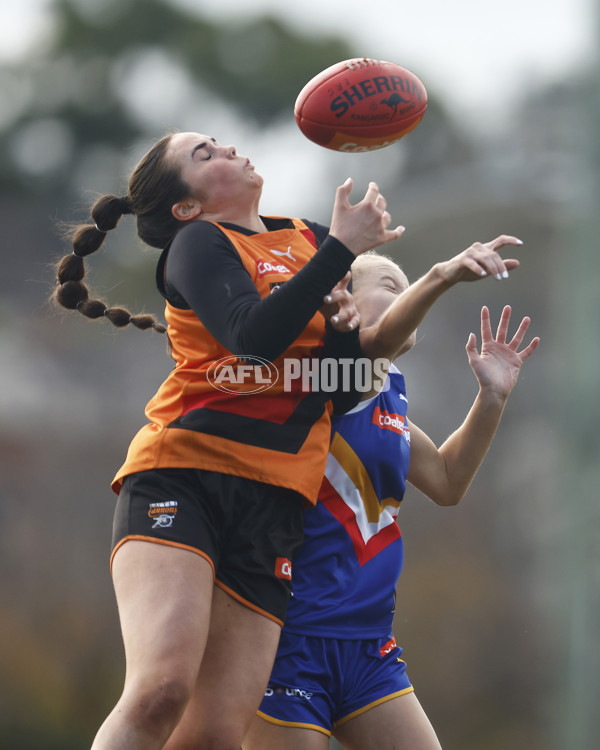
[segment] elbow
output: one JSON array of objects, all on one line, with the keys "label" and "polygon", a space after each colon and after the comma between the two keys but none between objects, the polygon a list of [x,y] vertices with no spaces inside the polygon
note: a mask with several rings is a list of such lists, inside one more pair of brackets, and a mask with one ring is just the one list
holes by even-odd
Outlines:
[{"label": "elbow", "polygon": [[448,507],[457,506],[463,498],[465,493],[448,489],[430,498],[438,505],[444,507]]},{"label": "elbow", "polygon": [[285,347],[274,346],[272,341],[258,339],[247,336],[239,335],[235,339],[228,342],[223,342],[228,350],[233,353],[240,352],[252,352],[249,359],[261,359],[272,363],[285,352]]},{"label": "elbow", "polygon": [[391,354],[391,348],[388,342],[382,340],[382,337],[378,337],[372,326],[371,328],[359,331],[359,337],[360,347],[365,356],[373,361],[379,359],[386,359],[391,360],[395,358],[395,354]]},{"label": "elbow", "polygon": [[462,499],[463,495],[455,495],[446,499],[446,501],[441,504],[445,507],[450,507],[457,506],[460,502]]},{"label": "elbow", "polygon": [[454,506],[458,505],[466,493],[471,483],[473,476],[460,473],[457,477],[457,472],[452,467],[442,449],[440,453],[443,463],[443,472],[438,481],[435,487],[435,497],[431,497],[438,505],[448,507]]}]

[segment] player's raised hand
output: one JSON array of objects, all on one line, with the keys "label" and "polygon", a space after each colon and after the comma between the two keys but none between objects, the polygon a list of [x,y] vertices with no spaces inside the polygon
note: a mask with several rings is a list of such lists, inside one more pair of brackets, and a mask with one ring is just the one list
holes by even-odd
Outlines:
[{"label": "player's raised hand", "polygon": [[484,306],[481,311],[481,352],[478,351],[476,336],[471,332],[466,347],[469,363],[480,385],[481,390],[485,390],[504,400],[508,397],[517,381],[522,365],[536,349],[540,341],[539,337],[534,337],[527,347],[519,351],[530,322],[530,317],[524,317],[511,340],[507,342],[511,311],[511,307],[507,305],[503,308],[495,338],[492,332],[489,309]]},{"label": "player's raised hand", "polygon": [[340,332],[346,332],[358,328],[360,321],[360,316],[356,307],[354,299],[347,287],[351,278],[351,272],[348,272],[324,299],[324,304],[320,309],[320,311],[333,328]]},{"label": "player's raised hand", "polygon": [[513,236],[507,235],[502,235],[487,243],[476,242],[459,254],[447,261],[437,264],[437,268],[443,276],[445,281],[450,285],[463,281],[477,281],[489,276],[499,280],[508,278],[509,272],[521,265],[517,259],[503,259],[499,253],[500,249],[507,246],[519,246],[523,244],[521,240]]},{"label": "player's raised hand", "polygon": [[391,222],[391,216],[387,210],[387,202],[385,198],[380,192],[376,183],[370,182],[364,198],[353,206],[349,199],[353,184],[350,178],[345,183],[337,188],[330,230],[330,234],[346,245],[355,256],[374,248],[399,238],[404,233],[404,226],[399,226],[392,230],[388,229]]}]

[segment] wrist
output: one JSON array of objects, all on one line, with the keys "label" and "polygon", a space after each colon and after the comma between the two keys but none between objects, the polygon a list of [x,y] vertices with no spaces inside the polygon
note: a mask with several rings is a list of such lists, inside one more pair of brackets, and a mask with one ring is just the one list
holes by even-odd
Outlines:
[{"label": "wrist", "polygon": [[330,230],[329,235],[332,238],[338,243],[346,248],[355,258],[359,256],[364,250],[357,246],[354,242],[352,237],[344,237],[343,233],[335,233]]},{"label": "wrist", "polygon": [[480,385],[478,398],[487,408],[495,408],[502,410],[507,402],[510,391],[508,392],[490,384],[491,385]]},{"label": "wrist", "polygon": [[454,285],[455,281],[451,277],[450,261],[437,262],[430,270],[427,275],[430,276],[431,280],[442,287],[444,291]]},{"label": "wrist", "polygon": [[352,247],[352,242],[351,238],[346,238],[342,239],[339,234],[334,232],[330,229],[328,234],[324,241],[325,243],[328,239],[330,244],[334,244],[344,249],[347,253],[352,255],[355,259],[360,253],[360,251]]}]

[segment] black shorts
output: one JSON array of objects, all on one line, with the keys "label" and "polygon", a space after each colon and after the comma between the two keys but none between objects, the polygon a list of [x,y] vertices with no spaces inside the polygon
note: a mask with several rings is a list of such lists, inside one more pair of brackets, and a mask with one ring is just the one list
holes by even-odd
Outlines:
[{"label": "black shorts", "polygon": [[120,545],[131,539],[160,543],[193,551],[207,559],[213,567],[216,584],[240,602],[280,624],[284,622],[291,590],[291,568],[293,559],[303,539],[303,497],[295,491],[231,475],[196,469],[156,469],[125,476],[115,510],[112,542],[113,556]]}]

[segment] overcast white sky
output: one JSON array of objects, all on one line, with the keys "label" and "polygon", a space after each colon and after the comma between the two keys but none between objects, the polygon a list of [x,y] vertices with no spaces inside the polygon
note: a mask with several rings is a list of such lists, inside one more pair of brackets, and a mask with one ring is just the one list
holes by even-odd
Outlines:
[{"label": "overcast white sky", "polygon": [[[503,0],[497,3],[486,0],[306,0],[296,3],[283,0],[171,0],[214,18],[234,18],[268,11],[275,13],[303,32],[331,32],[344,34],[367,56],[394,61],[415,71],[432,91],[443,97],[450,106],[491,107],[499,111],[533,84],[559,79],[591,59],[597,46],[594,21],[596,0]],[[48,9],[53,0],[0,0],[0,58],[19,56],[49,28]],[[73,0],[80,3],[100,6],[100,0]]]},{"label": "overcast white sky", "polygon": [[596,0],[463,0],[303,0],[297,3],[274,0],[176,0],[180,5],[201,7],[215,17],[228,17],[251,8],[255,11],[268,9],[290,20],[301,30],[320,29],[330,32],[340,32],[359,45],[366,56],[391,60],[412,69],[437,87],[466,99],[492,100],[501,92],[509,92],[527,85],[528,80],[561,77],[566,70],[590,58],[597,44],[593,19]]},{"label": "overcast white sky", "polygon": [[341,33],[358,46],[361,55],[392,61],[411,69],[455,112],[465,105],[473,115],[482,109],[502,117],[502,110],[537,84],[560,79],[592,58],[598,45],[594,19],[599,0],[306,0],[295,2],[276,0],[172,0],[184,6],[201,8],[215,18],[232,17],[244,13],[268,10],[290,21],[301,31],[321,30]]}]

